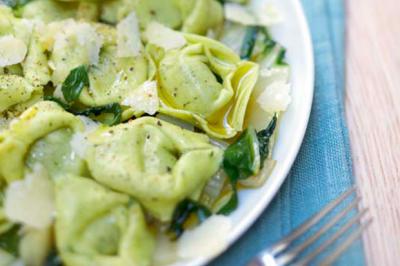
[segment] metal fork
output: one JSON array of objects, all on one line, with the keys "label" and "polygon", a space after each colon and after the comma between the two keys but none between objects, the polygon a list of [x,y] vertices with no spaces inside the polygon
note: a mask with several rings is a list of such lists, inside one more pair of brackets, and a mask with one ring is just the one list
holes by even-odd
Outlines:
[{"label": "metal fork", "polygon": [[[298,265],[307,265],[319,256],[324,251],[329,247],[338,242],[337,240],[347,232],[349,233],[341,243],[330,254],[317,264],[322,265],[330,265],[345,251],[351,246],[351,244],[361,236],[363,232],[371,223],[373,219],[369,218],[362,222],[364,217],[368,210],[367,208],[360,209],[358,213],[354,215],[330,237],[312,251],[305,255],[301,256],[307,248],[310,248],[312,244],[322,236],[335,225],[340,221],[345,218],[348,213],[357,208],[361,198],[357,196],[341,211],[332,218],[314,234],[300,244],[293,245],[295,240],[297,240],[329,213],[337,207],[348,197],[355,193],[356,189],[353,187],[340,196],[288,235],[262,252],[249,263],[248,266],[282,266],[291,264]],[[353,226],[358,224],[358,227],[354,229]]]}]

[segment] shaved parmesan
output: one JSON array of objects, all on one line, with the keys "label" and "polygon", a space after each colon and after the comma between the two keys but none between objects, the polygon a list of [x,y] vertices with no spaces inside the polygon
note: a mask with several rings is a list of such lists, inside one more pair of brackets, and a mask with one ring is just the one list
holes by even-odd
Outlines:
[{"label": "shaved parmesan", "polygon": [[129,106],[138,112],[142,112],[146,113],[150,115],[154,115],[158,111],[159,107],[159,100],[157,88],[157,81],[147,81],[143,84],[126,98],[122,101],[122,105]]},{"label": "shaved parmesan", "polygon": [[225,18],[230,21],[238,23],[244,25],[249,25],[270,26],[274,24],[280,23],[283,19],[280,13],[274,5],[267,3],[262,3],[261,7],[260,5],[255,6],[253,5],[249,6],[249,7],[234,3],[226,3],[224,6]]},{"label": "shaved parmesan", "polygon": [[274,112],[278,112],[286,110],[291,101],[290,90],[291,86],[289,84],[281,82],[274,82],[265,89],[258,98],[257,102],[264,111],[273,113]]},{"label": "shaved parmesan", "polygon": [[229,235],[233,224],[229,218],[221,215],[213,215],[196,228],[185,232],[178,241],[177,246],[178,250],[177,251],[180,258],[186,259],[210,257],[215,256],[227,248]]},{"label": "shaved parmesan", "polygon": [[55,211],[53,184],[46,172],[40,165],[36,165],[32,173],[27,174],[24,180],[15,181],[8,186],[6,191],[4,203],[6,217],[11,221],[18,222],[38,229],[45,228],[51,225]]},{"label": "shaved parmesan", "polygon": [[272,118],[275,111],[274,109],[271,113],[271,110],[274,105],[278,105],[278,103],[271,103],[272,99],[265,100],[259,97],[264,93],[265,93],[263,97],[270,97],[265,95],[267,94],[270,86],[274,83],[283,84],[283,85],[288,84],[290,75],[290,67],[279,66],[279,67],[268,68],[261,69],[259,79],[255,87],[248,106],[248,115],[247,122],[251,125],[258,131],[265,129],[266,125],[266,121],[270,121]]},{"label": "shaved parmesan", "polygon": [[155,22],[151,22],[148,26],[144,34],[148,42],[156,45],[167,50],[175,49],[183,47],[186,43],[186,40],[182,33],[173,30],[159,23]]},{"label": "shaved parmesan", "polygon": [[143,45],[141,41],[139,25],[137,17],[135,12],[131,12],[128,16],[118,23],[117,28],[117,57],[135,57],[141,54],[143,49]]},{"label": "shaved parmesan", "polygon": [[83,123],[86,129],[82,132],[77,132],[72,136],[70,144],[73,151],[73,152],[81,158],[84,158],[88,145],[87,136],[92,132],[97,129],[100,125],[100,124],[85,116],[78,116]]},{"label": "shaved parmesan", "polygon": [[3,67],[12,65],[20,63],[23,61],[27,53],[27,47],[25,43],[21,40],[12,36],[13,35],[8,35],[0,37],[0,67]]},{"label": "shaved parmesan", "polygon": [[[66,49],[70,44],[72,38],[85,50],[88,58],[87,59],[90,64],[95,65],[98,63],[100,50],[103,44],[103,39],[90,24],[86,23],[80,23],[70,19],[71,20],[66,20],[58,30],[59,31],[56,35],[54,41],[54,50],[62,50]],[[48,29],[57,29],[58,24],[54,24]]]}]

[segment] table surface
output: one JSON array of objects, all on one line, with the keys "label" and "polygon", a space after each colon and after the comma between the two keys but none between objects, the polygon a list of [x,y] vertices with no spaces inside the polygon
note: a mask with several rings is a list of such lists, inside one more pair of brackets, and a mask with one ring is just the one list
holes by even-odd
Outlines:
[{"label": "table surface", "polygon": [[356,180],[364,205],[369,207],[374,220],[373,224],[366,233],[364,237],[368,265],[389,266],[400,265],[400,17],[398,13],[400,9],[400,0],[345,0],[347,5],[347,59],[346,112],[350,133]]}]

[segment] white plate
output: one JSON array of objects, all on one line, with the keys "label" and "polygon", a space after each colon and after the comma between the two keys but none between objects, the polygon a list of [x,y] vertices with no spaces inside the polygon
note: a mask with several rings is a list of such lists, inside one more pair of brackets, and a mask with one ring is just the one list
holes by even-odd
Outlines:
[{"label": "white plate", "polygon": [[[312,45],[310,34],[304,13],[299,0],[255,0],[270,2],[277,6],[285,18],[284,22],[271,28],[272,36],[287,48],[287,60],[291,67],[292,96],[293,100],[288,110],[283,117],[277,142],[274,150],[273,157],[277,160],[277,164],[272,174],[265,184],[260,189],[240,191],[240,202],[239,207],[230,217],[233,222],[233,229],[229,236],[229,243],[232,244],[249,228],[261,214],[271,201],[286,178],[293,164],[303,140],[310,114],[313,96],[314,80],[314,65]],[[203,258],[190,261],[183,261],[173,265],[186,266],[197,266],[206,264],[214,258]]]}]

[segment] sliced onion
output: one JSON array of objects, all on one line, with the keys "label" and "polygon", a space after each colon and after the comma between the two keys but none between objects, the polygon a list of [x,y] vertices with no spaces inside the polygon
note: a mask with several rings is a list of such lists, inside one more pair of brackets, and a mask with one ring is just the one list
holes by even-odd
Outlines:
[{"label": "sliced onion", "polygon": [[214,213],[218,213],[231,199],[235,192],[232,189],[232,187],[230,183],[226,182],[226,183],[221,194],[217,199],[213,205],[212,208],[212,212]]},{"label": "sliced onion", "polygon": [[269,159],[265,160],[264,165],[262,169],[258,175],[242,180],[239,181],[239,184],[247,188],[257,188],[262,186],[271,174],[276,165],[277,162],[274,160]]},{"label": "sliced onion", "polygon": [[203,192],[203,193],[200,199],[200,203],[211,209],[212,208],[214,204],[220,196],[225,184],[227,177],[224,171],[222,169],[217,172],[217,174],[212,177],[205,186]]}]

